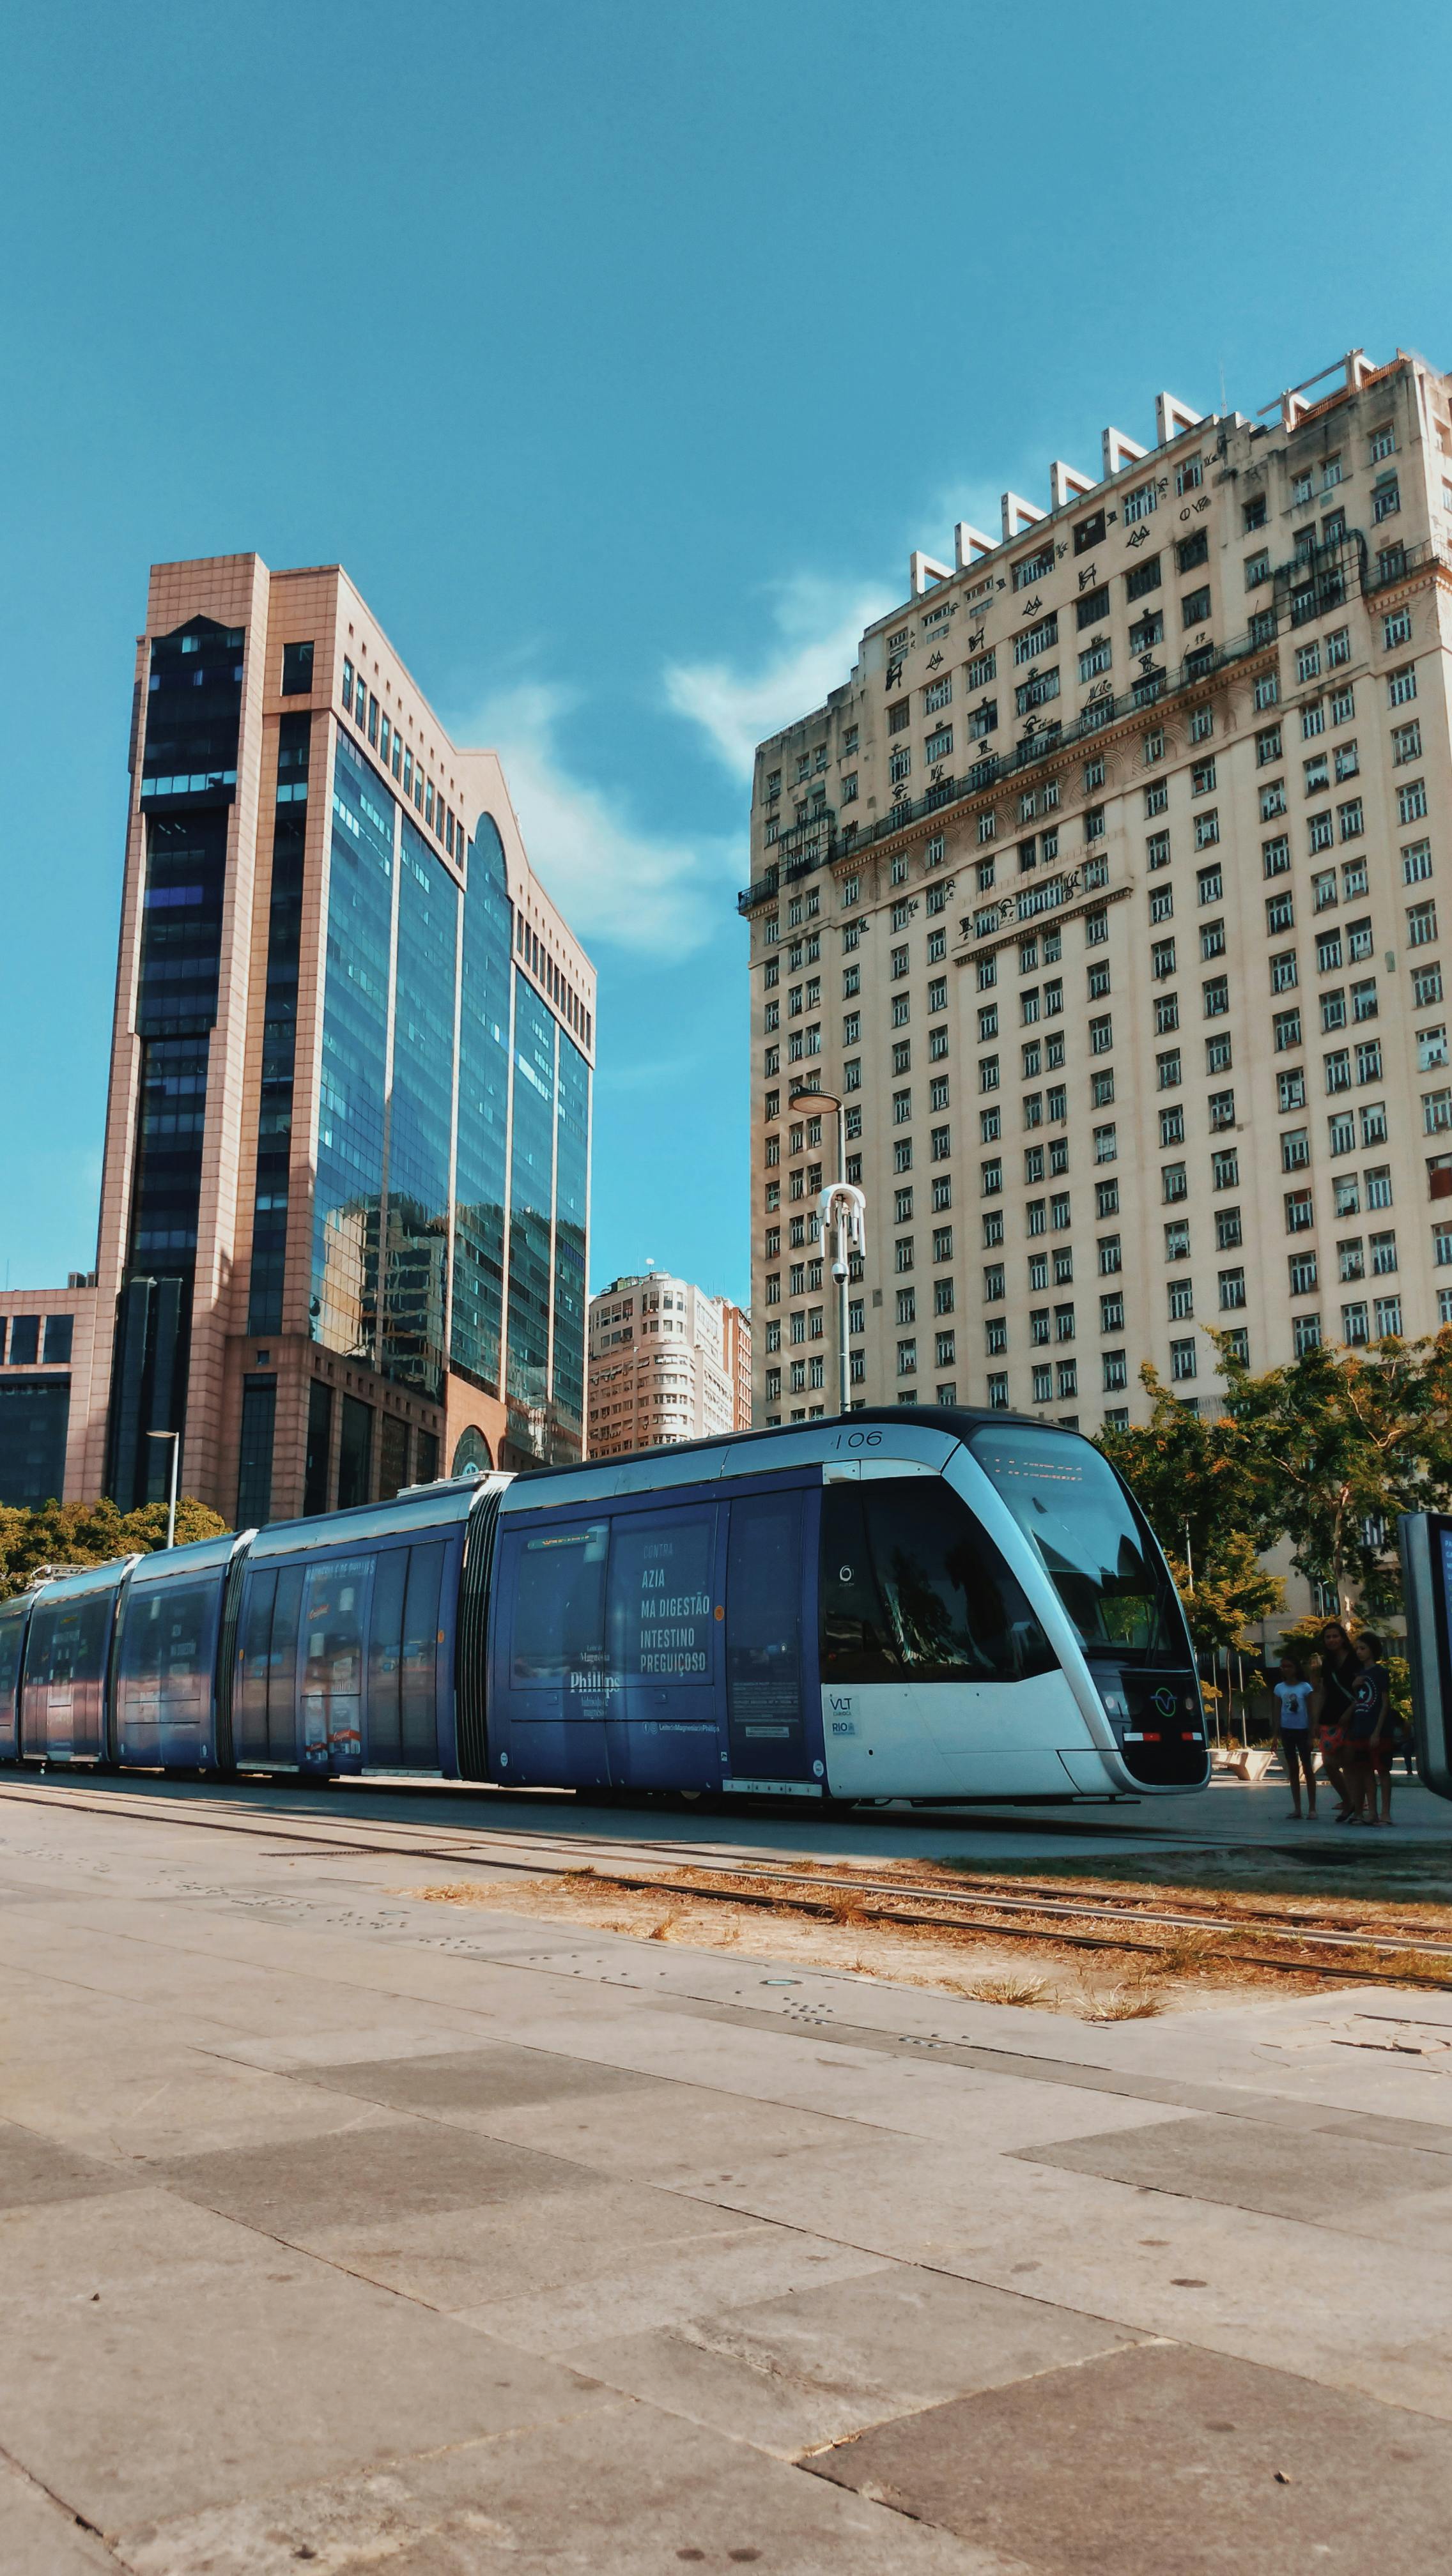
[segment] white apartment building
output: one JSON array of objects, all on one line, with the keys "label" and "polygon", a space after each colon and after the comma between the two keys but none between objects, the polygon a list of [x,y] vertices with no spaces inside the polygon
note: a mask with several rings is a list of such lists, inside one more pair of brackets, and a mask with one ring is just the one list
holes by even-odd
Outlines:
[{"label": "white apartment building", "polygon": [[592,1458],[638,1451],[671,1442],[706,1438],[750,1426],[750,1325],[740,1308],[672,1275],[654,1272],[615,1280],[589,1304],[587,1383],[588,1453]]},{"label": "white apartment building", "polygon": [[1359,351],[1257,416],[1200,417],[1161,394],[1153,450],[1107,428],[1097,475],[1054,461],[1044,508],[1006,492],[997,536],[959,526],[951,565],[914,554],[906,604],[866,630],[850,678],[756,755],[749,889],[753,1151],[752,1298],[758,1421],[822,1413],[835,1381],[834,1299],[825,1293],[812,1200],[836,1168],[835,1111],[791,1109],[801,1083],[841,1100],[847,1172],[868,1197],[868,1262],[850,1287],[849,1348],[854,1401],[1009,1406],[1086,1428],[1145,1418],[1145,1358],[1191,1403],[1224,1386],[1205,1326],[1231,1330],[1255,1369],[1323,1340],[1360,1344],[1452,1323],[1452,1100],[1439,914],[1451,906],[1452,381],[1408,353],[1375,367]]}]

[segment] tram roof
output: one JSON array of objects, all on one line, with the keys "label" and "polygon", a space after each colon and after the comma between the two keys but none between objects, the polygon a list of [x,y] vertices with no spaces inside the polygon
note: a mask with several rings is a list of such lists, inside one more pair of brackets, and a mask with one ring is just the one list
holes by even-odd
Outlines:
[{"label": "tram roof", "polygon": [[683,1442],[670,1442],[602,1458],[518,1471],[532,1485],[543,1480],[654,1462],[672,1462],[699,1454],[793,1440],[807,1443],[838,1427],[851,1430],[866,1425],[889,1425],[896,1429],[925,1428],[944,1432],[964,1441],[979,1427],[1013,1424],[1041,1431],[1062,1427],[1042,1422],[1037,1416],[995,1409],[936,1406],[868,1406],[844,1414],[831,1414],[803,1422],[761,1427]]},{"label": "tram roof", "polygon": [[863,1432],[876,1432],[872,1446],[882,1457],[894,1454],[940,1468],[956,1448],[986,1428],[1012,1424],[1041,1433],[1046,1427],[1034,1417],[978,1408],[925,1406],[864,1408],[849,1415],[822,1416],[811,1421],[659,1446],[584,1462],[521,1472],[505,1488],[500,1505],[506,1516],[552,1507],[615,1500],[827,1462],[846,1448],[866,1447]]}]

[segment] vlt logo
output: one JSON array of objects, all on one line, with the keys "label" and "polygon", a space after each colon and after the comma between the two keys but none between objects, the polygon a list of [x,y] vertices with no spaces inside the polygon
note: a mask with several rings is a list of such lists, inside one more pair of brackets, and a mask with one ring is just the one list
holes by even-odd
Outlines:
[{"label": "vlt logo", "polygon": [[853,1704],[851,1696],[833,1693],[829,1693],[829,1706],[833,1714],[843,1715],[851,1713]]},{"label": "vlt logo", "polygon": [[1161,1686],[1153,1695],[1153,1707],[1160,1716],[1167,1719],[1175,1713],[1176,1701],[1175,1693],[1170,1689]]}]

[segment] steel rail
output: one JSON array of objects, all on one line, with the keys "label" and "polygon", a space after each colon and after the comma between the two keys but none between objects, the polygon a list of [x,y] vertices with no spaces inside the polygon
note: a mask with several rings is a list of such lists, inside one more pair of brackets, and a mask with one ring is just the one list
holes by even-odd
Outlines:
[{"label": "steel rail", "polygon": [[[897,1911],[867,1918],[947,1929],[993,1929],[1005,1937],[1050,1937],[1155,1954],[1163,1944],[1124,1942],[1070,1931],[1071,1923],[1151,1926],[1392,1956],[1413,1948],[1430,1958],[1452,1958],[1452,1943],[1424,1938],[1411,1929],[1399,1937],[1159,1909],[1050,1895],[944,1890],[920,1881],[810,1876],[804,1867],[747,1859],[702,1858],[700,1845],[637,1843],[592,1836],[553,1836],[518,1827],[489,1833],[487,1849],[419,1841],[409,1828],[392,1823],[373,1827],[374,1840],[363,1841],[341,1821],[334,1837],[304,1819],[257,1819],[205,1802],[108,1790],[86,1794],[68,1784],[33,1788],[5,1781],[0,1794],[40,1805],[58,1800],[70,1811],[122,1813],[307,1845],[312,1856],[404,1858],[540,1874],[545,1851],[560,1856],[545,1871],[590,1876],[596,1883],[767,1906],[795,1899],[812,1912],[829,1912],[844,1895],[896,1900]],[[778,1881],[775,1891],[753,1892],[736,1883],[714,1888],[660,1873],[684,1865],[711,1879]],[[1230,1955],[1262,1965],[1314,1970],[1310,1961],[1278,1961],[1243,1952]],[[1034,1924],[983,1921],[1001,1915],[1035,1916]],[[517,1860],[497,1851],[502,1840],[531,1855]],[[913,1914],[902,1909],[902,1899],[914,1899],[934,1910]]]}]

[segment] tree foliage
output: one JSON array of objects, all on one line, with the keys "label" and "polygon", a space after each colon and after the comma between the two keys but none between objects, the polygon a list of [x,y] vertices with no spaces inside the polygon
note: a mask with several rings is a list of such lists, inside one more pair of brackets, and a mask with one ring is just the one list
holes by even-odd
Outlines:
[{"label": "tree foliage", "polygon": [[1245,1649],[1254,1643],[1247,1631],[1277,1610],[1284,1596],[1284,1583],[1262,1567],[1254,1541],[1243,1532],[1229,1530],[1213,1533],[1193,1572],[1171,1547],[1165,1551],[1197,1653],[1227,1654]]},{"label": "tree foliage", "polygon": [[1188,1543],[1197,1596],[1204,1583],[1221,1607],[1195,1612],[1196,1632],[1233,1614],[1232,1596],[1241,1602],[1240,1625],[1263,1616],[1243,1584],[1251,1555],[1288,1539],[1297,1572],[1333,1586],[1339,1599],[1354,1590],[1366,1617],[1382,1618],[1400,1609],[1401,1591],[1396,1522],[1400,1512],[1452,1509],[1452,1333],[1452,1327],[1425,1341],[1386,1340],[1367,1350],[1322,1345],[1281,1368],[1253,1375],[1238,1358],[1227,1334],[1212,1334],[1226,1381],[1223,1409],[1213,1421],[1182,1405],[1148,1365],[1140,1371],[1152,1403],[1147,1426],[1102,1432],[1101,1445],[1129,1483],[1164,1547],[1184,1567]]},{"label": "tree foliage", "polygon": [[[0,1505],[0,1598],[25,1591],[47,1572],[59,1572],[100,1564],[129,1554],[153,1552],[166,1546],[167,1504],[160,1502],[145,1505],[124,1516],[110,1499],[90,1504],[48,1504],[32,1511]],[[180,1545],[222,1534],[227,1525],[218,1515],[192,1497],[180,1497],[177,1505],[176,1542]]]}]

